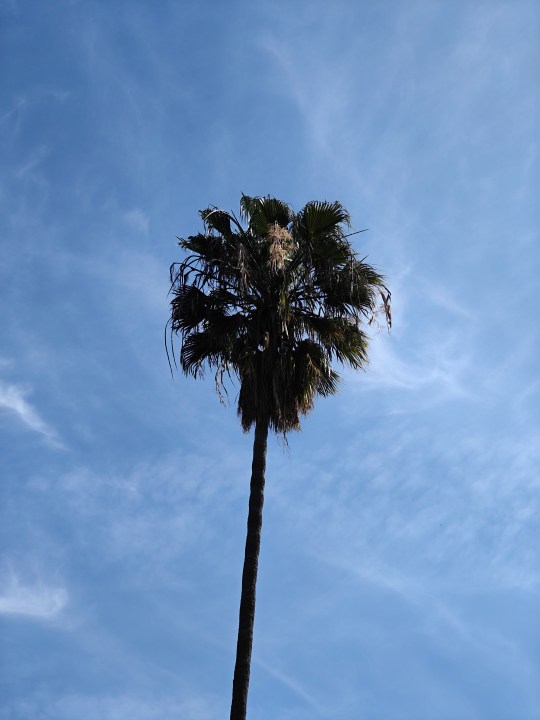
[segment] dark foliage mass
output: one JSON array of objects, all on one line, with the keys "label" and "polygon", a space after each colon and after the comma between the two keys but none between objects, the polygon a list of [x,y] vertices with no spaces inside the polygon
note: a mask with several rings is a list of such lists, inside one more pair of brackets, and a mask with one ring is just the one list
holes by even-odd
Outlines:
[{"label": "dark foliage mass", "polygon": [[264,420],[278,433],[300,428],[300,416],[311,411],[316,395],[325,396],[336,392],[340,374],[332,367],[334,361],[360,369],[367,361],[367,338],[361,322],[371,323],[381,309],[390,323],[390,295],[380,274],[356,255],[348,238],[350,219],[347,210],[338,202],[309,202],[298,214],[282,201],[269,197],[251,197],[242,195],[240,220],[234,214],[215,208],[200,211],[205,231],[181,240],[180,245],[188,254],[184,261],[171,265],[171,314],[167,330],[181,338],[180,363],[184,373],[199,376],[207,366],[214,369],[218,392],[224,391],[227,376],[239,380],[238,413],[245,431],[259,420]]}]

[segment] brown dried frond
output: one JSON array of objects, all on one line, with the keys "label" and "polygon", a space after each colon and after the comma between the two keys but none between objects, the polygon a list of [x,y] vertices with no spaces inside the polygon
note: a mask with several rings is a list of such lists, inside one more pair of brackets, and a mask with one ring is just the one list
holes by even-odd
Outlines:
[{"label": "brown dried frond", "polygon": [[381,296],[385,314],[388,330],[392,328],[391,302],[391,294],[389,290],[386,286],[383,286],[384,292],[379,287],[379,291]]},{"label": "brown dried frond", "polygon": [[383,285],[377,288],[381,299],[381,303],[373,308],[372,314],[368,321],[368,325],[376,325],[378,332],[380,332],[382,325],[379,319],[381,315],[384,315],[387,330],[390,331],[392,326],[391,303],[391,294],[387,287]]},{"label": "brown dried frond", "polygon": [[268,242],[269,261],[271,266],[276,269],[283,269],[287,258],[293,248],[294,243],[291,234],[287,229],[282,227],[276,222],[270,229],[267,236]]}]

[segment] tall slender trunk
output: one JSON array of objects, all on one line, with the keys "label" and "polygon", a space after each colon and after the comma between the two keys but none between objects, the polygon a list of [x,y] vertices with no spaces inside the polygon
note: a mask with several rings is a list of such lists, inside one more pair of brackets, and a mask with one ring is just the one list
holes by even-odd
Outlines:
[{"label": "tall slender trunk", "polygon": [[261,419],[256,422],[253,450],[253,455],[246,542],[243,571],[236,659],[234,674],[230,720],[246,720],[255,609],[257,575],[262,523],[268,429],[268,419]]}]

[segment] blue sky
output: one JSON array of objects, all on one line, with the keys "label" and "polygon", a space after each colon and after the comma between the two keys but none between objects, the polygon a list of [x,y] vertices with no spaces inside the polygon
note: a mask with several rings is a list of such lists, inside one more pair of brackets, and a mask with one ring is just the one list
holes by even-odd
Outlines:
[{"label": "blue sky", "polygon": [[311,199],[340,200],[352,214],[357,250],[385,273],[393,293],[394,330],[374,333],[369,370],[345,374],[341,394],[319,403],[299,434],[270,442],[249,713],[250,720],[531,720],[540,718],[539,404],[538,250],[539,5],[533,1],[231,2],[1,0],[0,288],[0,411],[2,490],[0,581],[1,719],[214,720],[228,716],[244,541],[252,438],[242,433],[233,407],[221,408],[210,379],[202,383],[169,374],[163,344],[169,264],[180,257],[175,238],[201,229],[197,211],[211,204],[236,211],[240,194],[273,194],[298,208]]}]

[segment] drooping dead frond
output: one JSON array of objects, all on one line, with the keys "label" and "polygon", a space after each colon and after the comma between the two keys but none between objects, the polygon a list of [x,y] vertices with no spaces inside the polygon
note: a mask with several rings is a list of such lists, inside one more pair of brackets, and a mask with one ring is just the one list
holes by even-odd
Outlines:
[{"label": "drooping dead frond", "polygon": [[248,281],[247,258],[247,252],[245,247],[241,242],[238,246],[237,260],[238,268],[239,278],[241,289],[245,292],[248,288]]},{"label": "drooping dead frond", "polygon": [[382,301],[384,309],[388,330],[390,330],[392,326],[391,303],[391,293],[386,286],[381,286],[383,288],[379,287],[379,291]]},{"label": "drooping dead frond", "polygon": [[377,287],[378,294],[380,298],[380,303],[373,304],[371,314],[368,320],[368,325],[375,325],[379,333],[382,328],[382,324],[379,319],[384,315],[384,323],[388,331],[390,331],[392,327],[391,302],[391,294],[388,288],[384,284]]}]

